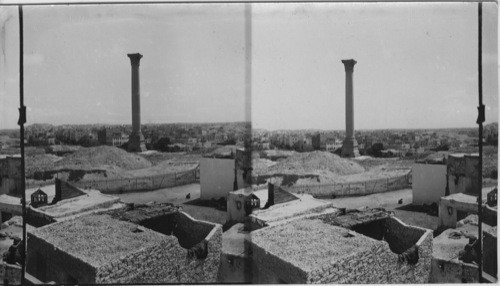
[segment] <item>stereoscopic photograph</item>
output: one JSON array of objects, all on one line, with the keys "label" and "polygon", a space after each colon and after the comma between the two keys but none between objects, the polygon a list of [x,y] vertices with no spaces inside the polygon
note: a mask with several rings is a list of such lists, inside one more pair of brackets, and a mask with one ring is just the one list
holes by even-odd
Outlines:
[{"label": "stereoscopic photograph", "polygon": [[498,63],[498,6],[496,2],[132,2],[50,2],[0,1],[0,281],[3,285],[208,284],[370,284],[497,283]]}]

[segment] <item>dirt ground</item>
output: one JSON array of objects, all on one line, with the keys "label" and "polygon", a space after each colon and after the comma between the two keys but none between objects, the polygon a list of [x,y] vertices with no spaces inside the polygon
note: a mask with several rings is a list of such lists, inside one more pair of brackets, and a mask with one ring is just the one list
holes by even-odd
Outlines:
[{"label": "dirt ground", "polygon": [[[422,227],[434,230],[437,228],[438,221],[438,217],[429,215],[425,213],[399,209],[412,203],[412,189],[405,189],[396,191],[383,193],[374,194],[366,196],[338,198],[327,200],[334,203],[334,206],[344,208],[358,208],[367,206],[372,208],[381,207],[387,210],[394,211],[396,216],[404,222],[408,224]],[[182,206],[183,210],[195,218],[209,221],[221,224],[224,224],[226,220],[226,212],[218,210],[213,208],[193,205],[185,203],[195,199],[200,198],[200,184],[188,184],[190,185],[179,186],[171,188],[167,188],[149,192],[142,192],[122,194],[117,195],[122,201],[130,203],[146,203],[151,201],[172,203]],[[186,194],[191,194],[190,199],[186,199]],[[403,204],[398,204],[399,199],[403,199]]]},{"label": "dirt ground", "polygon": [[[358,208],[367,206],[371,208],[380,207],[390,211],[394,211],[397,218],[408,224],[435,230],[438,224],[438,217],[429,215],[425,213],[398,209],[411,204],[412,204],[412,189],[405,189],[396,191],[374,194],[365,196],[330,199],[329,201],[333,202],[335,207],[350,208]],[[399,199],[403,199],[403,204],[398,204]]]},{"label": "dirt ground", "polygon": [[[223,225],[226,221],[226,212],[215,209],[215,208],[186,204],[184,203],[200,198],[200,184],[189,184],[187,185],[179,186],[171,188],[167,188],[148,192],[141,192],[121,194],[117,195],[123,202],[130,203],[145,203],[153,201],[160,203],[172,203],[176,205],[180,205],[184,211],[196,219],[204,220],[221,224]],[[190,197],[188,200],[185,196],[190,193]]]},{"label": "dirt ground", "polygon": [[[147,203],[153,201],[160,203],[165,203],[182,204],[189,201],[200,197],[200,184],[187,184],[189,185],[178,186],[170,188],[166,188],[153,191],[145,192],[139,192],[119,194],[116,196],[120,197],[123,202],[130,203]],[[187,194],[192,194],[190,199],[185,198]]]}]

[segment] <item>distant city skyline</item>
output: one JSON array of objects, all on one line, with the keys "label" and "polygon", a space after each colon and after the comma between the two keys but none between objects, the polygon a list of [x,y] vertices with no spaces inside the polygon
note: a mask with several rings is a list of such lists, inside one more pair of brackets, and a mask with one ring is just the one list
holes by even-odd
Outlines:
[{"label": "distant city skyline", "polygon": [[[251,36],[252,98],[245,99],[245,51],[246,47],[244,4],[95,5],[83,6],[32,6],[24,8],[25,72],[25,104],[28,108],[27,123],[72,124],[131,124],[130,83],[130,64],[126,53],[141,52],[144,56],[141,65],[141,107],[143,124],[239,122],[245,121],[249,101],[253,128],[272,130],[298,130],[302,129],[341,130],[345,128],[344,68],[340,60],[352,57],[359,62],[354,68],[354,130],[458,128],[474,127],[477,114],[477,3],[253,3],[251,18]],[[0,79],[0,129],[16,128],[19,100],[17,7],[4,7],[0,13]],[[486,123],[498,121],[497,9],[495,3],[483,3],[483,92],[486,109]]]},{"label": "distant city skyline", "polygon": [[[362,129],[357,129],[356,132],[376,131],[385,130],[405,130],[409,131],[416,130],[430,130],[463,129],[474,129],[478,126],[470,126],[468,127],[450,127],[408,128],[384,128]],[[207,125],[228,124],[249,123],[244,121],[233,121],[231,122],[178,122],[156,123],[146,123],[140,124],[143,126],[178,125]],[[117,124],[103,123],[70,124],[57,124],[38,122],[40,123],[32,123],[25,125],[27,127],[35,125],[50,125],[55,127],[70,126],[75,126],[79,127],[84,126],[106,126],[110,127],[117,126],[126,126],[131,127],[130,123]],[[286,131],[297,132],[328,132],[332,131],[339,132],[345,132],[345,128],[335,129],[321,129],[317,128],[297,129],[272,129],[260,128],[252,127],[252,130],[262,130],[272,132],[281,131],[288,132]],[[498,122],[486,122],[482,125],[486,126],[492,124],[498,124]],[[1,130],[9,130],[18,129],[18,126],[13,128],[0,129]]]}]

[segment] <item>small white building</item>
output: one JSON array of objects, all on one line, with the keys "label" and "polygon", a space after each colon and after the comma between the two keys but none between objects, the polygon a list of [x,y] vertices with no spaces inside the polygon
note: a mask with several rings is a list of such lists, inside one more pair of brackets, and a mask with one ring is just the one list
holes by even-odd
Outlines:
[{"label": "small white building", "polygon": [[426,204],[429,205],[433,203],[438,203],[441,197],[445,196],[446,190],[446,175],[447,169],[446,165],[440,164],[414,164],[412,168],[412,179],[413,201],[413,205],[422,205]]},{"label": "small white building", "polygon": [[478,194],[479,189],[478,180],[478,155],[474,154],[451,154],[445,156],[444,162],[440,164],[432,164],[418,163],[413,165],[412,172],[413,204],[417,205],[430,204],[434,203],[438,204],[441,197],[452,194],[461,193]]},{"label": "small white building", "polygon": [[[439,216],[438,227],[454,228],[457,226],[457,222],[472,214],[478,214],[478,205],[477,203],[478,197],[461,193],[457,193],[441,198],[439,204]],[[483,190],[482,215],[483,223],[487,223],[491,225],[497,225],[497,206],[489,206],[485,204],[487,197],[486,192],[490,189],[486,188]]]},{"label": "small white building", "polygon": [[226,198],[229,192],[248,186],[247,182],[251,176],[251,168],[245,163],[244,152],[242,149],[233,148],[234,151],[218,154],[215,153],[201,159],[200,162],[200,198],[204,200]]},{"label": "small white building", "polygon": [[261,207],[261,203],[259,198],[254,194],[254,190],[251,188],[246,188],[235,191],[229,193],[227,199],[227,220],[230,221],[244,222],[246,217],[252,213],[253,209]]}]

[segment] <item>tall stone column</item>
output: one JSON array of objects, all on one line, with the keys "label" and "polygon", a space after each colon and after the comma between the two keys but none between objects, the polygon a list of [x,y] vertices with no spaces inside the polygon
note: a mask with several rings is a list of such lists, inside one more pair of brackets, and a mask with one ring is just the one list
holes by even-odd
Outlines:
[{"label": "tall stone column", "polygon": [[353,83],[353,76],[354,66],[357,62],[352,59],[347,60],[341,60],[345,67],[346,77],[345,89],[346,91],[346,133],[341,152],[342,157],[355,157],[359,156],[358,144],[354,136],[354,122]]},{"label": "tall stone column", "polygon": [[128,146],[128,152],[139,152],[146,151],[145,142],[144,137],[141,131],[140,115],[140,81],[139,72],[140,60],[142,57],[142,55],[138,53],[134,54],[127,54],[131,62],[131,79],[132,97],[132,132],[129,137]]}]

